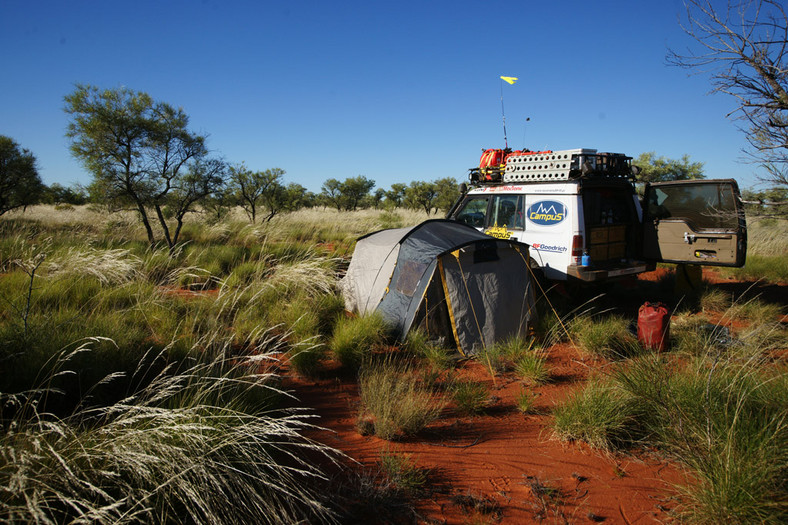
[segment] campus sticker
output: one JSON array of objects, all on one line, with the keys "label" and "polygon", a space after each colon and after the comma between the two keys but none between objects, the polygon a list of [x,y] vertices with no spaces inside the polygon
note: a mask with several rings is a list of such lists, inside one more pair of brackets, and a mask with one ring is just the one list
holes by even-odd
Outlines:
[{"label": "campus sticker", "polygon": [[538,225],[549,226],[556,225],[564,220],[566,216],[566,207],[560,202],[548,200],[544,200],[535,203],[530,206],[527,211],[528,220]]}]

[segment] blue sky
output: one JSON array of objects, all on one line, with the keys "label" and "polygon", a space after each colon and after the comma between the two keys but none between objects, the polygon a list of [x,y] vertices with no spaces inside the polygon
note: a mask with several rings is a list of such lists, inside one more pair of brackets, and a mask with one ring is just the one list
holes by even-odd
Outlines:
[{"label": "blue sky", "polygon": [[286,170],[285,178],[317,192],[325,179],[365,175],[387,190],[392,183],[452,177],[464,181],[469,167],[476,165],[482,148],[503,146],[500,75],[517,76],[520,81],[503,89],[509,146],[556,150],[583,147],[635,155],[648,150],[674,159],[688,153],[693,161],[703,161],[708,178],[736,178],[744,188],[756,185],[756,167],[741,162],[744,136],[727,117],[735,102],[723,95],[709,95],[709,78],[666,65],[666,48],[684,49],[690,42],[676,22],[683,6],[679,0],[517,1],[451,2],[297,1],[68,1],[0,0],[0,49],[4,50],[0,89],[0,132],[35,153],[44,183],[90,183],[90,174],[69,154],[65,131],[69,118],[63,111],[63,98],[79,83],[107,88],[124,86],[185,109],[192,130],[207,134],[209,147],[231,163],[245,162],[253,171],[276,167]]}]

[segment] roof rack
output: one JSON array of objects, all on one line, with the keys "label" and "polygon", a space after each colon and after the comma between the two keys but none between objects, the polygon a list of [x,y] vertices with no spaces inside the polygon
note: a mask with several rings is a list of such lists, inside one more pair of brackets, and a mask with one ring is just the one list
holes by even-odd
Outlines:
[{"label": "roof rack", "polygon": [[469,169],[469,179],[472,185],[492,185],[505,183],[548,182],[573,180],[585,178],[608,177],[620,177],[634,180],[631,163],[632,158],[620,153],[598,152],[594,149],[580,148],[568,150],[532,152],[528,151],[508,153],[504,164]]},{"label": "roof rack", "polygon": [[599,153],[594,149],[581,148],[577,149],[548,152],[513,154],[507,158],[506,165],[502,180],[509,183],[526,182],[563,181],[595,176],[632,178],[631,157],[617,153]]}]

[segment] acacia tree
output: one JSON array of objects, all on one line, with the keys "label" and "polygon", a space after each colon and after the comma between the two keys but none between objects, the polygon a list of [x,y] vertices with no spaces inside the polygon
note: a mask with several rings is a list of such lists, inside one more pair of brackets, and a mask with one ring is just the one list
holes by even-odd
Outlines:
[{"label": "acacia tree", "polygon": [[637,182],[645,183],[650,182],[704,179],[705,175],[703,171],[703,162],[690,162],[689,155],[685,154],[679,159],[670,159],[663,156],[657,157],[655,152],[643,152],[631,163],[639,168],[636,178]]},{"label": "acacia tree", "polygon": [[49,204],[63,204],[80,205],[85,204],[88,200],[88,193],[86,189],[80,185],[76,184],[66,187],[58,183],[54,183],[45,188],[42,197],[40,201]]},{"label": "acacia tree", "polygon": [[436,180],[434,183],[436,190],[436,197],[433,205],[438,209],[448,211],[458,198],[460,195],[459,185],[455,178],[447,177]]},{"label": "acacia tree", "polygon": [[341,184],[340,189],[345,201],[345,209],[348,211],[355,211],[358,207],[369,194],[372,189],[375,185],[375,181],[366,178],[365,176],[360,175],[356,177],[348,178]]},{"label": "acacia tree", "polygon": [[337,211],[342,211],[343,207],[345,204],[345,197],[342,191],[342,184],[338,179],[330,178],[325,181],[321,187],[321,197],[324,202],[332,205],[337,208]]},{"label": "acacia tree", "polygon": [[23,149],[11,138],[0,135],[0,215],[17,208],[24,208],[37,202],[41,196],[45,188],[36,169],[36,161],[34,156],[28,149]]},{"label": "acacia tree", "polygon": [[423,209],[429,216],[432,211],[437,194],[437,189],[436,184],[432,182],[416,181],[412,181],[405,191],[404,203],[406,207],[413,209]]},{"label": "acacia tree", "polygon": [[[176,245],[187,213],[194,210],[195,204],[215,194],[220,194],[225,181],[226,173],[226,164],[218,159],[196,159],[189,163],[188,169],[183,175],[173,179],[171,186],[164,200],[155,202],[155,207],[164,232],[166,241],[171,249]],[[167,213],[175,220],[175,228],[171,233],[160,204],[165,204]]]},{"label": "acacia tree", "polygon": [[405,196],[405,192],[407,185],[403,183],[393,183],[388,191],[385,192],[386,204],[394,208],[400,207],[402,204]]},{"label": "acacia tree", "polygon": [[[281,191],[281,179],[285,173],[284,169],[276,168],[254,172],[242,164],[241,166],[230,168],[230,183],[239,203],[253,223],[255,224],[259,207],[264,204],[268,205],[270,211],[272,203],[278,208],[276,194]],[[275,210],[266,220],[270,220],[276,213]]]},{"label": "acacia tree", "polygon": [[[117,202],[131,204],[139,214],[151,246],[155,245],[156,241],[148,210],[153,209],[169,246],[171,250],[178,241],[183,215],[193,209],[194,205],[220,186],[224,175],[223,162],[209,159],[204,137],[188,131],[188,117],[181,108],[175,108],[166,103],[154,101],[148,94],[123,88],[101,90],[91,85],[77,85],[75,91],[65,97],[65,112],[72,117],[67,130],[73,155],[80,160],[93,175],[95,188],[100,188],[105,197]],[[176,222],[174,231],[170,230],[164,210],[168,205],[172,209]]]},{"label": "acacia tree", "polygon": [[712,91],[731,95],[737,102],[737,107],[728,115],[737,119],[749,142],[748,154],[770,173],[766,180],[781,185],[788,185],[788,14],[783,0],[744,0],[722,3],[705,0],[687,0],[682,27],[697,45],[683,52],[669,51],[668,60],[677,66],[711,72]]}]

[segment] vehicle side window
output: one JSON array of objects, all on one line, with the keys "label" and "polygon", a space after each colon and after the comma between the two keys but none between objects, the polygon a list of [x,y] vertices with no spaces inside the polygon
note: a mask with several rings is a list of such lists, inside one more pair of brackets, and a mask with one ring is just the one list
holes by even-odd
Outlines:
[{"label": "vehicle side window", "polygon": [[493,202],[489,224],[491,226],[505,227],[510,230],[522,230],[524,226],[523,196],[519,195],[495,195]]},{"label": "vehicle side window", "polygon": [[735,213],[735,197],[728,185],[705,184],[697,186],[666,186],[651,190],[648,206],[648,212],[651,217],[664,219],[670,217],[687,219],[693,222],[697,227],[706,228],[737,228],[737,217]]},{"label": "vehicle side window", "polygon": [[484,227],[488,207],[489,197],[485,196],[471,197],[466,200],[458,211],[455,216],[455,220],[462,222],[473,227],[479,228]]}]

